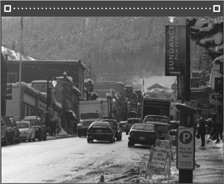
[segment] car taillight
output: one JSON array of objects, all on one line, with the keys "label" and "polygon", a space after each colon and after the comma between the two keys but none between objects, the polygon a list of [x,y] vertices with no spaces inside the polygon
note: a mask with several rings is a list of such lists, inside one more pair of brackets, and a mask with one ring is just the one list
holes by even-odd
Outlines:
[{"label": "car taillight", "polygon": [[131,136],[134,136],[134,133],[132,132],[127,133]]},{"label": "car taillight", "polygon": [[93,129],[90,128],[88,131],[89,133],[93,133]]}]

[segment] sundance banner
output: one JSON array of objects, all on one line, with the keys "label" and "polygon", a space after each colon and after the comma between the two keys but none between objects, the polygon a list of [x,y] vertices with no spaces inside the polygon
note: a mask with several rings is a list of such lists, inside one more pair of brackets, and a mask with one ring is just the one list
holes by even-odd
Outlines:
[{"label": "sundance banner", "polygon": [[166,76],[170,76],[185,75],[185,71],[186,51],[186,26],[184,25],[167,25],[166,28],[166,43],[165,69],[165,74]]}]

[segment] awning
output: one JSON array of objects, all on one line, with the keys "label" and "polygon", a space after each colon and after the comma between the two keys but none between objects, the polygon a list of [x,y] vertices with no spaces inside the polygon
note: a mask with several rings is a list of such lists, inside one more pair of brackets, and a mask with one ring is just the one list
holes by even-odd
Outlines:
[{"label": "awning", "polygon": [[71,118],[76,119],[77,119],[77,115],[71,110],[66,110],[66,112],[70,113],[71,117]]}]

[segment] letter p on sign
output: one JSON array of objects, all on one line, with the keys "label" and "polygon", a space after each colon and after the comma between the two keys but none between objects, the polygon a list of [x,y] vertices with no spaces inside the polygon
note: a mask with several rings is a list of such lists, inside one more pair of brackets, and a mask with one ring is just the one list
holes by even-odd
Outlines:
[{"label": "letter p on sign", "polygon": [[193,137],[192,136],[191,132],[185,131],[181,132],[181,133],[179,137],[180,141],[184,144],[189,144],[192,140]]},{"label": "letter p on sign", "polygon": [[183,142],[187,142],[185,141],[188,140],[190,138],[190,134],[188,133],[183,133]]}]

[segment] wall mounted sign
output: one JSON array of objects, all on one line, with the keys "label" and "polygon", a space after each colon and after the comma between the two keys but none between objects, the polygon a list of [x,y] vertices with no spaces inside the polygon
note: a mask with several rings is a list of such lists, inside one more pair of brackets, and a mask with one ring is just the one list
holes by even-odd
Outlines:
[{"label": "wall mounted sign", "polygon": [[165,34],[166,40],[165,60],[165,74],[166,76],[170,76],[185,75],[185,71],[186,51],[186,26],[184,25],[166,25],[166,36]]}]

